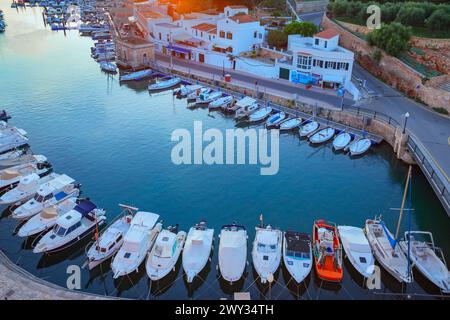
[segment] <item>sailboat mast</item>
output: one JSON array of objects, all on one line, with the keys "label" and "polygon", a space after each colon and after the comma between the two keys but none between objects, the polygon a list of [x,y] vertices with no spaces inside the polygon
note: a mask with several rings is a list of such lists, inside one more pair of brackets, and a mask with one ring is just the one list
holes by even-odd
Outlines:
[{"label": "sailboat mast", "polygon": [[408,190],[409,182],[411,175],[412,167],[410,164],[408,171],[407,179],[406,181],[405,188],[402,201],[397,228],[395,236],[395,239],[398,239],[401,223],[403,215],[404,207],[405,206],[406,198]]}]

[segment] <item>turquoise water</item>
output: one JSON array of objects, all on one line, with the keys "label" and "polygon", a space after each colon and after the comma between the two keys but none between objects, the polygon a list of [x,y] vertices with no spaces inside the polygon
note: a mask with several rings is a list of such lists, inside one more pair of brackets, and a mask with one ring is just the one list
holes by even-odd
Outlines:
[{"label": "turquoise water", "polygon": [[[310,232],[315,219],[324,218],[340,224],[363,226],[365,219],[381,213],[393,231],[399,213],[389,209],[400,207],[407,166],[395,159],[388,144],[377,145],[364,157],[357,159],[333,152],[330,144],[314,148],[294,134],[282,134],[280,141],[280,170],[276,176],[259,176],[259,166],[237,165],[209,166],[205,165],[175,166],[169,157],[174,144],[170,139],[173,130],[180,128],[192,129],[194,120],[202,120],[204,128],[235,128],[235,121],[217,112],[209,115],[205,109],[187,110],[185,100],[174,100],[170,92],[150,96],[144,83],[120,85],[117,78],[105,75],[90,57],[91,39],[79,36],[75,30],[67,33],[45,30],[39,8],[9,9],[9,1],[0,0],[0,7],[5,11],[8,28],[0,37],[0,106],[14,116],[11,123],[28,131],[33,152],[47,156],[53,164],[56,172],[68,174],[82,184],[83,196],[89,196],[98,206],[106,208],[110,221],[119,211],[117,203],[129,204],[159,214],[167,225],[178,223],[184,231],[203,217],[216,231],[216,250],[220,226],[235,220],[249,229],[249,250],[259,215],[263,213],[265,222],[281,228]],[[215,251],[211,264],[192,289],[184,283],[180,267],[168,279],[150,286],[144,268],[129,278],[113,280],[107,264],[93,271],[82,270],[82,290],[134,298],[167,299],[199,299],[228,297],[235,290],[249,290],[253,299],[268,296],[267,288],[255,286],[251,262],[247,268],[248,276],[235,288],[229,288],[216,277],[217,255]],[[64,286],[67,278],[66,269],[69,264],[82,265],[85,258],[83,243],[63,253],[49,257],[32,254],[30,243],[11,234],[18,224],[5,214],[0,221],[0,247],[16,263],[37,276]],[[393,298],[362,289],[362,281],[347,264],[342,287],[322,285],[313,274],[306,283],[296,287],[289,283],[289,292],[284,286],[289,279],[281,267],[271,292],[272,298],[371,299]],[[413,173],[413,229],[431,230],[448,257],[450,253],[449,224],[448,217],[421,172],[416,168]],[[415,271],[416,282],[403,288],[383,272],[381,292],[439,293]]]}]

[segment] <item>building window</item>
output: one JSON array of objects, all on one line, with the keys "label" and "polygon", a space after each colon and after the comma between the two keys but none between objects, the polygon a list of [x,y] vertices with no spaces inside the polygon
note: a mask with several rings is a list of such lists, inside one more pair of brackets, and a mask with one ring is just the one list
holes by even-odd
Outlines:
[{"label": "building window", "polygon": [[233,50],[233,48],[231,46],[227,48],[226,51],[228,52],[232,52]]},{"label": "building window", "polygon": [[162,40],[162,36],[160,32],[159,35],[159,40]]},{"label": "building window", "polygon": [[254,34],[254,38],[257,38],[257,31],[255,31]]},{"label": "building window", "polygon": [[324,47],[327,48],[327,41],[324,42]]},{"label": "building window", "polygon": [[312,58],[313,57],[309,56],[298,55],[297,58],[297,67],[304,70],[310,70],[311,68]]},{"label": "building window", "polygon": [[345,63],[345,70],[347,70],[348,72],[349,67],[349,63]]},{"label": "building window", "polygon": [[201,32],[201,37],[203,37],[203,32]]},{"label": "building window", "polygon": [[221,39],[222,38],[225,38],[225,32],[224,31],[220,31],[219,35]]},{"label": "building window", "polygon": [[316,64],[316,59],[313,59],[313,65],[315,68]]},{"label": "building window", "polygon": [[259,33],[259,39],[262,39],[263,36],[262,33]]},{"label": "building window", "polygon": [[316,38],[315,41],[315,45],[319,45],[319,39]]},{"label": "building window", "polygon": [[232,33],[231,32],[227,32],[227,39],[232,40],[233,36],[232,38]]},{"label": "building window", "polygon": [[327,60],[325,63],[325,69],[328,69],[329,63]]}]

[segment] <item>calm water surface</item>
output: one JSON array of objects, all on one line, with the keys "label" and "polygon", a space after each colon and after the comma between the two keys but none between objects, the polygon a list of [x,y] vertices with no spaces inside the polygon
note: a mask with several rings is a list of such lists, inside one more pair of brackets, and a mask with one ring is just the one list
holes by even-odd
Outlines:
[{"label": "calm water surface", "polygon": [[[0,35],[0,106],[13,115],[11,123],[27,130],[33,152],[47,156],[53,164],[56,172],[68,174],[82,184],[83,195],[88,196],[100,207],[106,208],[110,222],[119,212],[118,203],[128,204],[160,214],[166,225],[178,223],[186,231],[202,217],[216,230],[216,251],[218,247],[217,235],[221,225],[237,221],[249,229],[249,253],[259,215],[263,213],[266,222],[281,228],[310,232],[314,219],[325,218],[340,224],[363,226],[365,219],[381,213],[394,231],[398,212],[389,209],[400,207],[407,167],[395,159],[390,147],[384,144],[373,148],[367,155],[359,159],[350,159],[347,155],[333,153],[330,145],[313,147],[293,134],[282,134],[280,141],[280,170],[276,176],[260,176],[258,166],[177,166],[171,163],[170,153],[174,144],[170,139],[172,131],[178,128],[192,129],[194,120],[202,120],[204,128],[234,129],[236,122],[218,113],[208,114],[206,110],[186,110],[186,101],[173,99],[171,93],[149,96],[145,83],[120,85],[117,77],[106,76],[89,56],[92,40],[79,36],[75,30],[67,33],[45,30],[39,8],[9,9],[10,1],[0,0],[0,6],[6,13],[7,31]],[[247,277],[233,288],[219,280],[216,269],[218,252],[214,253],[211,263],[191,288],[186,284],[179,263],[176,272],[166,279],[150,285],[144,269],[128,278],[113,280],[107,263],[92,271],[82,270],[82,289],[90,292],[145,299],[206,299],[231,298],[233,291],[248,290],[254,299],[268,297],[268,290],[253,283],[255,278],[251,262],[247,269]],[[54,256],[35,255],[31,250],[31,242],[12,235],[18,223],[8,218],[6,210],[0,221],[0,247],[17,264],[41,278],[62,285],[67,281],[66,267],[72,264],[83,265],[86,242]],[[297,288],[281,267],[271,292],[272,299],[385,299],[394,297],[374,293],[362,287],[363,281],[346,261],[343,286],[321,284],[313,274]],[[450,253],[449,220],[423,175],[415,168],[413,178],[413,229],[431,230],[448,257]],[[383,271],[381,292],[438,293],[436,289],[415,271],[416,283],[402,287]]]}]

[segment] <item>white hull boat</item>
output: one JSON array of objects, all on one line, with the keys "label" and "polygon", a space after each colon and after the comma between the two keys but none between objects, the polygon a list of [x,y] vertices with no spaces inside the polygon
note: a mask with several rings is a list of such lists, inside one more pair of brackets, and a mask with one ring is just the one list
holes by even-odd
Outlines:
[{"label": "white hull boat", "polygon": [[315,121],[312,121],[303,125],[299,128],[299,133],[300,137],[304,137],[308,136],[314,132],[319,128],[319,123]]},{"label": "white hull boat", "polygon": [[283,262],[292,278],[299,284],[310,274],[313,264],[312,257],[311,240],[309,234],[291,231],[284,232],[283,255]]},{"label": "white hull boat", "polygon": [[23,176],[35,173],[42,177],[50,173],[52,169],[51,164],[47,160],[47,158],[41,155],[35,155],[29,163],[19,165],[12,167],[6,169],[0,170],[0,191],[14,187],[18,184],[20,180]]},{"label": "white hull boat", "polygon": [[118,215],[119,218],[110,225],[107,228],[90,247],[87,252],[87,260],[86,264],[90,270],[91,270],[114,255],[120,248],[122,246],[124,237],[130,228],[133,217],[138,208],[124,205],[118,205],[122,208],[122,212]]},{"label": "white hull boat", "polygon": [[270,107],[262,107],[250,115],[249,114],[248,121],[251,122],[256,122],[261,121],[265,119],[269,116],[272,111],[272,108]]},{"label": "white hull boat", "polygon": [[34,157],[34,156],[31,151],[27,148],[24,148],[20,149],[15,149],[0,155],[0,166],[3,167],[9,167],[27,163],[33,161]]},{"label": "white hull boat", "polygon": [[144,79],[150,77],[153,73],[154,72],[150,69],[146,69],[144,70],[138,71],[127,74],[120,76],[120,81],[135,81]]},{"label": "white hull boat", "polygon": [[363,229],[355,227],[349,226],[337,226],[338,232],[340,237],[342,245],[346,254],[346,256],[356,270],[365,278],[370,277],[374,272],[374,262],[375,260],[371,248],[367,239],[364,233]]},{"label": "white hull boat", "polygon": [[281,123],[279,127],[280,131],[285,131],[292,130],[300,126],[302,119],[300,118],[291,118]]},{"label": "white hull boat", "polygon": [[201,90],[203,87],[200,85],[182,85],[175,93],[181,98],[186,97],[191,94]]},{"label": "white hull boat", "polygon": [[375,257],[377,260],[384,268],[390,274],[399,282],[411,283],[413,280],[412,274],[408,260],[401,248],[397,243],[393,236],[381,220],[375,218],[374,220],[366,219],[365,230],[366,235]]},{"label": "white hull boat", "polygon": [[335,133],[335,129],[330,127],[329,127],[319,131],[311,136],[310,135],[309,141],[313,144],[317,144],[324,143],[328,141],[333,137]]},{"label": "white hull boat", "polygon": [[237,119],[237,120],[245,118],[249,116],[255,112],[259,109],[259,105],[256,103],[251,105],[242,107],[236,110],[235,115],[235,119]]},{"label": "white hull boat", "polygon": [[166,80],[158,80],[154,83],[149,85],[147,89],[151,92],[161,91],[170,89],[174,88],[179,85],[180,85],[181,81],[181,79],[176,77],[171,78]]},{"label": "white hull boat", "polygon": [[71,197],[78,197],[79,193],[78,185],[74,183],[75,180],[64,174],[62,174],[40,186],[33,198],[13,210],[11,217],[20,220],[27,219],[37,214],[42,210],[47,207],[59,204],[61,202]]},{"label": "white hull boat", "polygon": [[111,266],[113,273],[113,278],[116,279],[121,276],[127,275],[138,270],[138,269],[151,249],[158,235],[162,229],[162,224],[157,222],[159,218],[159,215],[153,213],[138,211],[131,222],[131,226],[125,235],[123,244],[113,259]]},{"label": "white hull boat", "polygon": [[357,140],[350,144],[349,148],[350,152],[350,155],[353,156],[360,155],[364,153],[370,148],[371,144],[371,140],[367,138],[363,138],[358,140]]},{"label": "white hull boat", "polygon": [[159,234],[151,251],[148,256],[146,263],[146,269],[148,277],[153,281],[157,281],[163,278],[173,271],[183,249],[186,238],[186,232],[182,231],[178,231],[178,226],[162,230]]},{"label": "white hull boat", "polygon": [[222,109],[226,108],[230,105],[231,105],[234,100],[235,99],[231,96],[224,96],[222,97],[217,99],[209,103],[208,108],[210,110],[218,109],[222,108]]},{"label": "white hull boat", "polygon": [[60,217],[57,220],[54,228],[45,234],[39,241],[32,251],[35,253],[47,253],[61,251],[66,249],[75,244],[94,232],[99,227],[106,222],[105,210],[97,208],[95,204],[88,200],[83,200],[76,207]]},{"label": "white hull boat", "polygon": [[247,109],[251,107],[252,106],[258,105],[257,100],[256,100],[253,98],[246,96],[241,99],[237,101],[236,102],[235,104],[223,110],[223,111],[232,113],[235,112],[240,109]]},{"label": "white hull boat", "polygon": [[253,243],[252,258],[254,267],[260,279],[261,283],[267,283],[275,274],[281,262],[282,248],[282,232],[277,229],[273,229],[270,225],[265,228],[256,227],[256,232],[255,239]]},{"label": "white hull boat", "polygon": [[33,197],[39,189],[41,185],[43,185],[59,176],[59,175],[53,173],[41,178],[38,174],[33,173],[22,177],[17,186],[3,194],[0,198],[0,204],[4,205],[17,204],[24,202]]},{"label": "white hull boat", "polygon": [[[400,245],[404,253],[408,256],[408,239],[409,241],[409,255],[410,259],[414,265],[427,279],[440,288],[442,292],[447,294],[450,293],[450,274],[447,267],[444,256],[441,249],[435,246],[432,234],[430,232],[418,231],[411,231],[406,233],[405,231],[404,240],[399,242]],[[423,236],[426,238],[422,240]]]},{"label": "white hull boat", "polygon": [[[201,87],[201,88],[194,91],[190,93],[186,96],[187,98],[187,102],[190,103],[195,103],[202,93],[203,94],[208,94],[214,91],[210,88],[206,87]],[[221,96],[217,97],[218,98]]]},{"label": "white hull boat", "polygon": [[204,268],[209,260],[212,248],[214,236],[214,229],[208,229],[205,222],[202,221],[190,229],[187,236],[182,256],[182,264],[188,283],[192,283],[194,279]]},{"label": "white hull boat", "polygon": [[117,72],[117,68],[115,64],[111,62],[101,62],[100,65],[101,69],[106,72],[112,73],[116,73]]},{"label": "white hull boat", "polygon": [[38,214],[34,216],[25,223],[19,230],[17,234],[20,237],[27,237],[39,234],[50,229],[54,227],[59,217],[71,210],[74,209],[77,204],[77,197],[72,197],[63,201],[55,206],[45,208]]},{"label": "white hull boat", "polygon": [[231,283],[235,282],[241,279],[245,270],[247,263],[247,242],[248,236],[245,227],[234,224],[228,225],[222,227],[220,235],[219,234],[220,241],[219,245],[218,262],[220,273],[223,279]]},{"label": "white hull boat", "polygon": [[219,91],[210,91],[212,92],[207,92],[201,93],[195,101],[197,106],[206,106],[210,103],[217,99],[221,98],[223,94]]},{"label": "white hull boat", "polygon": [[17,134],[8,134],[6,135],[0,134],[0,154],[5,153],[20,147],[25,146],[28,144],[28,138],[27,138],[23,135],[19,133],[15,133]]},{"label": "white hull boat", "polygon": [[274,127],[278,126],[281,122],[285,120],[286,116],[287,115],[283,112],[279,112],[279,113],[274,114],[267,119],[266,122],[266,126],[269,127]]},{"label": "white hull boat", "polygon": [[342,132],[335,137],[333,141],[333,148],[337,151],[344,149],[351,141],[351,136],[350,134],[346,132]]}]

